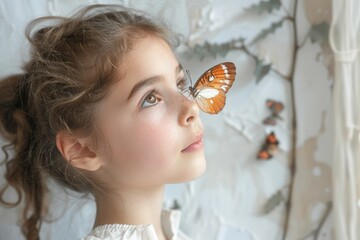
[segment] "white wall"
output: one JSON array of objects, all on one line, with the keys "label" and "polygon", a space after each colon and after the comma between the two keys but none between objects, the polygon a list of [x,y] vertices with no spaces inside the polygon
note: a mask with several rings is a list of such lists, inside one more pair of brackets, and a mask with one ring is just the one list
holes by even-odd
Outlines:
[{"label": "white wall", "polygon": [[[316,239],[311,232],[319,226],[326,211],[327,204],[331,199],[331,176],[330,151],[332,131],[331,126],[331,78],[325,64],[330,55],[326,43],[322,45],[306,40],[304,46],[297,52],[295,76],[291,82],[272,72],[266,76],[259,84],[255,84],[254,62],[241,51],[232,51],[224,57],[206,58],[202,61],[197,58],[188,59],[179,51],[179,57],[185,67],[190,69],[194,78],[213,65],[222,61],[233,61],[237,67],[237,75],[235,84],[227,96],[227,103],[223,111],[215,116],[201,114],[205,128],[205,147],[208,166],[206,173],[198,180],[184,184],[169,185],[166,190],[166,198],[165,205],[170,205],[174,199],[178,199],[183,211],[182,230],[195,239],[277,240],[283,237],[286,207],[283,201],[268,214],[263,213],[264,206],[271,196],[280,190],[286,198],[289,192],[289,184],[294,180],[291,209],[289,220],[287,239]],[[6,0],[0,2],[0,77],[19,71],[20,64],[27,55],[27,47],[24,36],[24,28],[27,22],[36,17],[46,15],[65,15],[85,3],[118,3],[149,11],[156,16],[161,16],[178,32],[184,34],[190,45],[207,41],[221,43],[240,37],[250,40],[264,28],[285,15],[287,10],[292,12],[294,0],[283,0],[284,8],[274,12],[269,17],[266,13],[255,17],[243,10],[258,1],[251,0],[243,1],[227,0],[139,1],[133,0],[115,1],[76,1],[42,0],[33,1],[19,0]],[[57,222],[46,225],[42,233],[45,239],[76,239],[87,233],[92,226],[93,202],[74,198],[69,198],[57,188],[54,203],[59,211],[56,216],[65,213]],[[293,28],[289,21],[274,33],[249,49],[265,61],[271,63],[283,75],[289,75],[293,58]],[[302,43],[311,25],[330,20],[330,0],[325,0],[299,1],[296,21],[299,43]],[[15,225],[18,212],[0,207],[0,239],[19,239],[17,229]],[[280,141],[280,151],[271,161],[258,161],[256,155],[267,133],[274,130]],[[281,115],[283,120],[273,127],[262,125],[262,120],[270,114],[264,103],[269,98],[284,102],[285,108]],[[297,129],[296,134],[296,173],[293,177],[289,168],[293,159],[291,155],[293,130],[291,124],[296,112]],[[331,239],[331,216],[323,221],[322,239]],[[292,106],[292,89],[294,88],[295,110]]]}]

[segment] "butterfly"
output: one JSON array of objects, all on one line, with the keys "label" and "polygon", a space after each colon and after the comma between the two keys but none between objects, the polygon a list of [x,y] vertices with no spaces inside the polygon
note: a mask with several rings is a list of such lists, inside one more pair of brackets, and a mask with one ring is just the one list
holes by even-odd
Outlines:
[{"label": "butterfly", "polygon": [[271,133],[267,135],[266,140],[264,144],[259,152],[257,156],[258,159],[263,160],[267,160],[271,159],[278,149],[279,142],[274,132],[271,132]]},{"label": "butterfly", "polygon": [[279,119],[283,120],[282,119],[279,115],[279,114],[284,108],[284,107],[283,103],[273,100],[269,99],[266,101],[266,105],[271,111],[271,115],[265,119],[263,121],[264,124],[269,125],[276,125],[276,120]]},{"label": "butterfly", "polygon": [[[194,100],[202,111],[206,113],[212,114],[216,114],[222,110],[225,105],[226,99],[226,94],[231,87],[235,79],[236,72],[236,68],[234,63],[228,62],[224,62],[214,66],[203,73],[196,82],[193,87],[190,82],[190,86],[183,86],[180,90],[181,93],[188,98]],[[189,75],[189,72],[186,73]]]}]

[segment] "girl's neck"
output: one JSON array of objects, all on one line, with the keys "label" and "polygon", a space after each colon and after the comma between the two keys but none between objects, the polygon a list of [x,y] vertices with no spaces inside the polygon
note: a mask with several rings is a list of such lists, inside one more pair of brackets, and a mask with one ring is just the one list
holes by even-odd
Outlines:
[{"label": "girl's neck", "polygon": [[96,217],[94,227],[106,224],[125,224],[134,225],[153,224],[159,240],[164,240],[166,239],[163,232],[161,220],[161,215],[164,190],[164,185],[160,186],[141,188],[137,186],[131,187],[121,187],[121,190],[116,190],[95,194],[97,209]]}]

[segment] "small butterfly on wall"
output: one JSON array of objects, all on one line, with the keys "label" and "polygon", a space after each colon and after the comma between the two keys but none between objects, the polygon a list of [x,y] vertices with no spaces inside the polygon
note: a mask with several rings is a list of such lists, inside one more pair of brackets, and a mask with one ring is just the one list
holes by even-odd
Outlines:
[{"label": "small butterfly on wall", "polygon": [[263,160],[268,160],[272,158],[273,156],[278,150],[279,141],[278,141],[276,136],[274,132],[271,132],[271,133],[267,135],[266,140],[262,147],[257,156],[258,159]]},{"label": "small butterfly on wall", "polygon": [[263,123],[267,125],[276,125],[278,119],[282,120],[282,119],[279,115],[279,114],[284,108],[284,107],[283,103],[273,100],[269,99],[266,101],[266,105],[271,111],[271,115],[265,119],[264,119]]},{"label": "small butterfly on wall", "polygon": [[206,113],[212,114],[216,114],[222,110],[225,104],[226,100],[226,94],[231,87],[235,79],[236,71],[235,63],[227,62],[222,63],[218,64],[204,72],[199,78],[194,85],[190,84],[180,88],[181,93],[188,98],[193,98],[201,110]]}]

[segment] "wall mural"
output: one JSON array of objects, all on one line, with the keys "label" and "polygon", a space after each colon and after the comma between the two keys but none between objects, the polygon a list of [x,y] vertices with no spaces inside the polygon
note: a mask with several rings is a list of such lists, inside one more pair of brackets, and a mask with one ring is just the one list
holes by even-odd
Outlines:
[{"label": "wall mural", "polygon": [[[284,107],[283,103],[275,100],[277,94],[273,93],[272,99],[266,99],[265,103],[271,114],[262,121],[264,130],[269,125],[272,130],[265,136],[257,156],[260,160],[271,160],[283,141],[288,141],[289,148],[282,150],[288,153],[287,158],[290,174],[288,183],[280,188],[264,200],[263,214],[270,214],[280,204],[284,204],[283,234],[282,239],[319,239],[324,223],[328,219],[332,204],[329,198],[321,204],[317,198],[307,202],[299,202],[295,207],[293,202],[298,202],[298,194],[309,194],[300,189],[293,188],[303,184],[300,171],[311,171],[310,174],[318,177],[326,172],[326,180],[328,185],[320,189],[330,194],[330,180],[329,169],[323,169],[313,163],[310,169],[303,169],[300,162],[302,150],[297,148],[297,120],[296,95],[298,91],[296,83],[296,69],[300,63],[298,56],[308,42],[319,45],[321,49],[316,54],[316,60],[331,73],[331,58],[328,41],[329,19],[330,9],[317,9],[318,13],[324,12],[322,20],[316,13],[314,16],[311,4],[325,7],[329,7],[329,3],[305,2],[304,5],[296,0],[291,3],[289,9],[281,0],[271,0],[269,1],[261,1],[244,8],[243,14],[252,15],[269,20],[266,26],[258,29],[254,36],[248,39],[243,36],[220,43],[212,43],[206,39],[203,43],[192,46],[191,41],[187,41],[187,57],[202,60],[206,58],[225,58],[229,52],[238,52],[238,54],[245,54],[253,64],[253,78],[257,85],[269,74],[275,74],[281,79],[289,82],[289,90],[290,100],[287,104],[293,109],[291,119],[287,119],[290,127],[287,132],[287,138],[280,137],[281,141],[276,135],[277,129],[277,121],[284,121],[280,114]],[[275,34],[283,34],[278,32],[286,23],[290,29],[287,33],[292,40],[292,46],[286,59],[290,59],[288,72],[281,71],[270,59],[266,60],[257,49],[258,43]],[[298,30],[299,21],[298,12],[299,6],[309,10],[308,20],[313,20],[301,39]],[[299,231],[298,221],[304,217],[304,213],[297,212],[296,206],[308,208],[309,214],[319,214],[318,219]],[[242,127],[230,116],[224,121],[242,134]],[[270,18],[274,15],[278,15],[276,21]],[[308,158],[312,155],[308,153],[304,158]],[[319,134],[324,132],[323,126]],[[312,186],[308,184],[309,192]],[[307,159],[304,161],[310,161],[315,159]]]}]

